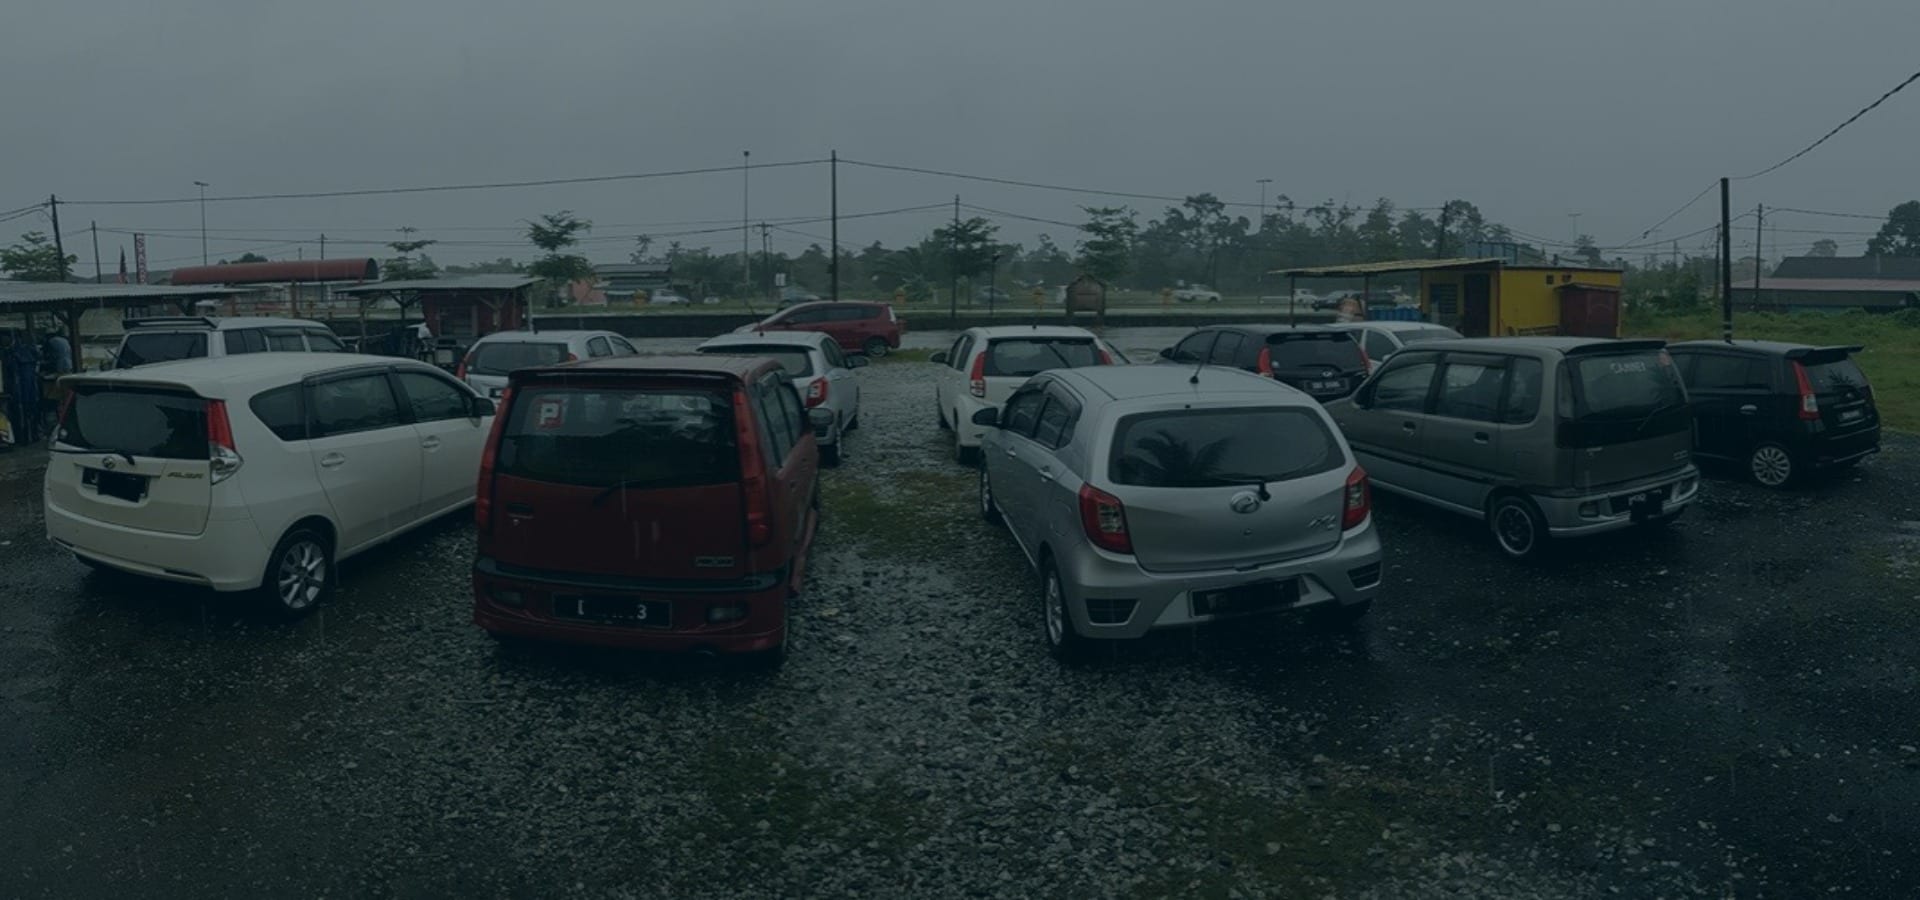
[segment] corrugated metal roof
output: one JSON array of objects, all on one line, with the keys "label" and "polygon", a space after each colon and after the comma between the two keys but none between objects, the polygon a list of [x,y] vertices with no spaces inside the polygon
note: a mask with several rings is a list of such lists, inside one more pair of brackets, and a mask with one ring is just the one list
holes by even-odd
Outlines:
[{"label": "corrugated metal roof", "polygon": [[1388,261],[1275,270],[1267,274],[1291,277],[1349,277],[1436,270],[1478,268],[1500,266],[1504,261],[1498,258],[1447,258]]},{"label": "corrugated metal roof", "polygon": [[378,263],[371,258],[338,258],[336,259],[256,262],[187,267],[173,270],[171,282],[176,285],[213,284],[269,284],[309,282],[368,281],[379,278]]},{"label": "corrugated metal roof", "polygon": [[0,306],[15,305],[59,306],[75,302],[125,302],[147,300],[174,300],[190,298],[223,296],[243,292],[236,289],[212,286],[172,286],[105,283],[101,284],[0,281]]},{"label": "corrugated metal roof", "polygon": [[452,276],[444,278],[386,281],[334,289],[334,294],[376,294],[392,292],[506,291],[518,290],[537,283],[542,279],[528,275],[507,273]]},{"label": "corrugated metal roof", "polygon": [[[1760,290],[1767,291],[1841,292],[1920,292],[1920,279],[1804,278],[1772,278],[1762,277],[1760,281]],[[1736,291],[1753,291],[1753,286],[1750,279],[1743,283],[1737,278],[1732,288]]]}]

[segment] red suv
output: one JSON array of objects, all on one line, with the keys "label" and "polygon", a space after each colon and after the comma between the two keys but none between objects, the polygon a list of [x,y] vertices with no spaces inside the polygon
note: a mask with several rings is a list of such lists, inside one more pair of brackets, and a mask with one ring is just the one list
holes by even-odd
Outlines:
[{"label": "red suv", "polygon": [[739,330],[743,332],[793,330],[823,332],[833,337],[844,351],[862,353],[870,357],[881,357],[900,346],[901,336],[906,332],[906,322],[897,316],[889,304],[861,301],[800,303]]},{"label": "red suv", "polygon": [[474,622],[491,634],[627,648],[758,655],[772,665],[784,658],[788,600],[798,592],[819,518],[818,452],[807,410],[775,361],[758,357],[661,356],[607,358],[513,371],[481,462],[475,509],[479,552],[474,568]]}]

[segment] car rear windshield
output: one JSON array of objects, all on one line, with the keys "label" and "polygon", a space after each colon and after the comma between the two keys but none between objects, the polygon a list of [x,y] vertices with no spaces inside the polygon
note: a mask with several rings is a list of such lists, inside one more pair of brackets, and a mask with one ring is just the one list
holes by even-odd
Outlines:
[{"label": "car rear windshield", "polygon": [[574,386],[535,386],[524,387],[515,394],[498,450],[497,473],[543,482],[588,486],[623,485],[634,488],[672,488],[727,483],[740,479],[730,393],[722,391],[682,387]]},{"label": "car rear windshield", "polygon": [[984,370],[986,376],[1028,377],[1047,370],[1101,365],[1101,361],[1092,341],[1086,338],[1014,338],[990,340],[988,345]]},{"label": "car rear windshield", "polygon": [[468,374],[493,375],[504,375],[518,369],[555,364],[565,361],[568,354],[567,346],[562,343],[538,342],[502,342],[484,343],[476,350],[468,364]]},{"label": "car rear windshield", "polygon": [[1320,416],[1312,411],[1293,408],[1234,408],[1172,411],[1136,414],[1120,419],[1113,441],[1109,476],[1116,484],[1149,487],[1196,488],[1284,481],[1329,471],[1343,465],[1346,456]]},{"label": "car rear windshield", "polygon": [[811,355],[806,349],[785,345],[727,345],[722,346],[699,348],[703,354],[743,357],[762,357],[774,359],[789,377],[799,378],[814,375]]},{"label": "car rear windshield", "polygon": [[79,386],[55,436],[62,449],[129,455],[150,458],[207,460],[208,456],[206,400],[190,393],[148,388],[117,388],[102,386]]},{"label": "car rear windshield", "polygon": [[1868,380],[1856,364],[1848,357],[1833,359],[1816,356],[1803,364],[1811,386],[1818,395],[1836,394],[1868,387]]},{"label": "car rear windshield", "polygon": [[1441,327],[1402,330],[1396,333],[1404,344],[1409,344],[1437,340],[1462,338],[1461,334],[1451,329]]},{"label": "car rear windshield", "polygon": [[1577,389],[1573,414],[1576,419],[1634,417],[1644,416],[1656,410],[1685,404],[1685,395],[1674,367],[1663,350],[1573,357],[1569,362]]},{"label": "car rear windshield", "polygon": [[1296,367],[1333,367],[1341,369],[1355,369],[1363,367],[1362,357],[1357,345],[1349,335],[1341,333],[1307,335],[1293,334],[1276,334],[1268,338],[1272,366],[1276,369]]},{"label": "car rear windshield", "polygon": [[190,332],[137,332],[126,335],[116,363],[119,368],[128,368],[146,364],[207,356],[208,333],[203,331]]}]

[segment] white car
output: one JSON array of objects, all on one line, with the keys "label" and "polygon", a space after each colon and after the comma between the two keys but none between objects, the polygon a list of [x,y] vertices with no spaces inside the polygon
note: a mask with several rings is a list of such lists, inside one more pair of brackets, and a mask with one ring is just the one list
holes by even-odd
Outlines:
[{"label": "white car", "polygon": [[795,331],[760,334],[731,333],[711,339],[696,348],[699,353],[739,356],[769,357],[779,362],[808,409],[826,409],[834,415],[830,421],[813,425],[823,463],[836,466],[840,461],[844,433],[859,428],[860,381],[852,370],[869,365],[866,356],[845,354],[832,337],[824,333]]},{"label": "white car", "polygon": [[1378,320],[1371,321],[1336,323],[1327,327],[1349,333],[1357,341],[1375,369],[1391,355],[1410,344],[1433,340],[1458,339],[1463,336],[1453,329],[1432,323],[1413,321]]},{"label": "white car", "polygon": [[611,331],[571,330],[498,332],[484,336],[473,343],[456,370],[456,376],[485,396],[498,399],[506,387],[509,373],[516,369],[603,357],[638,355],[637,351],[627,339]]},{"label": "white car", "polygon": [[649,305],[687,305],[692,303],[691,299],[687,297],[668,290],[662,290],[651,293],[648,301]]},{"label": "white car", "polygon": [[1126,363],[1125,357],[1085,328],[1056,326],[992,326],[966,329],[948,350],[933,353],[929,361],[941,367],[936,376],[936,404],[940,428],[952,430],[954,459],[964,465],[972,462],[977,453],[986,427],[974,424],[973,417],[980,409],[997,408],[1022,384],[1037,373],[1053,369]]},{"label": "white car", "polygon": [[1221,302],[1221,295],[1216,291],[1209,289],[1202,285],[1193,285],[1174,289],[1171,296],[1174,301],[1184,303],[1202,302],[1213,303]]},{"label": "white car", "polygon": [[344,352],[348,349],[326,325],[312,320],[265,317],[162,316],[125,319],[125,334],[114,355],[113,368],[130,368],[148,364],[195,358],[213,358],[263,352]]},{"label": "white car", "polygon": [[188,361],[63,379],[73,396],[55,432],[43,486],[48,537],[88,565],[231,592],[257,591],[270,608],[292,617],[323,603],[334,588],[336,563],[473,502],[480,459],[491,427],[494,405],[429,364],[405,359],[336,354],[263,353],[234,359]]}]

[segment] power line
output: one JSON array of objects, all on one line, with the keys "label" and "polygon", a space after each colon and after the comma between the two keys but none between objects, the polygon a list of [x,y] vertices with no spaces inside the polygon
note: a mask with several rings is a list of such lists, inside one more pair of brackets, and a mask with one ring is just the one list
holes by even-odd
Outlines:
[{"label": "power line", "polygon": [[1690,208],[1718,186],[1718,181],[1708,183],[1709,184],[1685,203],[1651,226],[1644,230],[1635,239],[1642,240]]},{"label": "power line", "polygon": [[[841,157],[842,164],[882,170],[895,171],[1028,188],[1082,194],[1175,203],[1185,203],[1188,198],[1164,195],[1091,189],[970,174],[916,167],[857,161]],[[1259,208],[1261,204],[1254,202],[1221,201],[1224,206]]]},{"label": "power line", "polygon": [[1075,230],[1083,230],[1085,225],[1019,214],[971,204],[962,203],[962,207],[969,210],[1029,222],[1059,226]]},{"label": "power line", "polygon": [[[225,202],[328,198],[516,188],[596,183],[735,172],[742,168],[737,165],[641,173],[516,181],[348,190],[239,195],[205,198],[205,202]],[[187,198],[61,201],[68,204],[107,206],[200,203],[200,197]],[[825,164],[826,158],[754,164],[753,169],[768,169]]]},{"label": "power line", "polygon": [[1807,154],[1850,125],[1920,78],[1920,71],[1917,71],[1845,120],[1808,146],[1775,164],[1752,174],[1736,177],[1731,180],[1742,181],[1760,177],[1779,169]]},{"label": "power line", "polygon": [[1771,210],[1777,213],[1781,212],[1843,218],[1852,218],[1882,221],[1888,217],[1884,214],[1873,214],[1838,212],[1825,211],[1780,207],[1775,207]]}]

